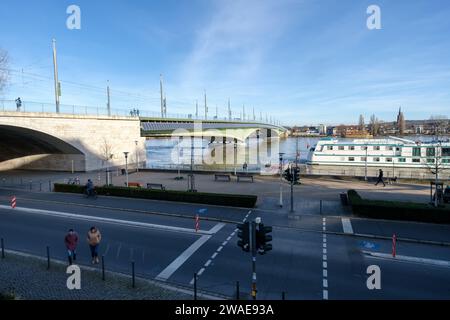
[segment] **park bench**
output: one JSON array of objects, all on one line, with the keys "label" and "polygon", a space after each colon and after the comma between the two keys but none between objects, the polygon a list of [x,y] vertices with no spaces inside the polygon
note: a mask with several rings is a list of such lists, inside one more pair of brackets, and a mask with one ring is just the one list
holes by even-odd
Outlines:
[{"label": "park bench", "polygon": [[[129,187],[141,188],[142,186],[140,183],[136,182],[129,182],[128,184],[128,188]],[[126,181],[125,184],[126,186]]]},{"label": "park bench", "polygon": [[217,180],[222,179],[229,181],[231,181],[231,176],[227,174],[215,174],[215,181],[219,181]]},{"label": "park bench", "polygon": [[161,184],[147,183],[147,189],[159,189],[163,191],[167,189]]},{"label": "park bench", "polygon": [[243,173],[237,173],[237,182],[239,182],[242,180],[240,179],[247,180],[251,180],[251,182],[254,182],[254,176],[249,174]]}]

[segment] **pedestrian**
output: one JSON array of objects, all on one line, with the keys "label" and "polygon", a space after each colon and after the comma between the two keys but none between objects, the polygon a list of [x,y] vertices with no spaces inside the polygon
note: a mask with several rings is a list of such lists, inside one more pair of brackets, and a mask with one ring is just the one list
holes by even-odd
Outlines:
[{"label": "pedestrian", "polygon": [[379,171],[379,174],[377,182],[375,185],[376,187],[380,182],[383,183],[383,186],[386,187],[386,185],[383,179],[384,175],[383,171],[381,168]]},{"label": "pedestrian", "polygon": [[20,112],[21,110],[22,102],[20,97],[19,97],[15,100],[16,104],[17,112]]},{"label": "pedestrian", "polygon": [[76,250],[78,243],[78,234],[72,229],[70,229],[68,233],[65,237],[65,244],[67,249],[68,255],[69,265],[72,265],[75,260],[76,262]]},{"label": "pedestrian", "polygon": [[87,240],[90,248],[92,259],[92,264],[98,264],[99,262],[98,254],[98,250],[101,239],[101,234],[99,230],[94,226],[93,225],[88,232],[87,236]]},{"label": "pedestrian", "polygon": [[246,169],[248,169],[248,165],[245,161],[243,165],[243,170],[245,171],[249,171]]}]

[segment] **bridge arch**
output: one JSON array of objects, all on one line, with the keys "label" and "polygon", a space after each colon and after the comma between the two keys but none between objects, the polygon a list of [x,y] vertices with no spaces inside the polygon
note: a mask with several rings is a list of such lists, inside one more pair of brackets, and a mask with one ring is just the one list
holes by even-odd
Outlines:
[{"label": "bridge arch", "polygon": [[85,171],[85,153],[81,150],[70,143],[59,138],[44,132],[18,126],[0,124],[0,170],[23,169],[50,170],[58,170],[70,171],[73,164],[73,169],[77,171]]}]

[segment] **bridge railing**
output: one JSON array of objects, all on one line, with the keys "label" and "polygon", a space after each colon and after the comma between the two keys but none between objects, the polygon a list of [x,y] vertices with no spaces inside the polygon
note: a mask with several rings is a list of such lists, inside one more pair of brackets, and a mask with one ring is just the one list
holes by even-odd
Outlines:
[{"label": "bridge railing", "polygon": [[[124,108],[113,108],[108,112],[107,106],[101,107],[76,105],[64,104],[60,104],[60,114],[96,116],[108,116],[135,117],[162,118],[160,112],[144,110],[140,110],[136,107]],[[0,111],[35,113],[56,113],[56,107],[54,103],[50,103],[29,101],[22,101],[20,108],[17,105],[15,100],[0,100]],[[200,116],[196,118],[195,114],[177,113],[168,113],[165,118],[172,119],[181,119],[205,121],[205,118]],[[265,123],[265,121],[255,121],[248,119],[244,120],[239,118],[233,118],[232,122],[246,122]],[[221,117],[211,116],[206,120],[231,120],[227,117]]]}]

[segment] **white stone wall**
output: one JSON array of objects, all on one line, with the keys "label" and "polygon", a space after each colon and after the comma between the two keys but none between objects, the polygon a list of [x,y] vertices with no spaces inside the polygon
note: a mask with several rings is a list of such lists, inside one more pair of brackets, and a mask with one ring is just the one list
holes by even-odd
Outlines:
[{"label": "white stone wall", "polygon": [[[125,166],[125,160],[124,151],[130,152],[128,162],[131,168],[135,167],[138,152],[141,164],[145,159],[145,138],[141,137],[139,118],[127,117],[86,116],[72,115],[64,115],[36,113],[0,112],[0,125],[6,125],[25,128],[45,133],[58,138],[78,149],[84,154],[84,160],[75,155],[67,156],[61,156],[27,157],[16,160],[17,167],[23,166],[25,162],[30,169],[43,169],[48,166],[47,170],[54,170],[69,171],[72,165],[70,160],[74,160],[76,171],[91,171],[111,166]],[[104,153],[105,145],[110,146],[113,157],[107,164]],[[14,161],[8,161],[8,168],[15,168]]]}]

